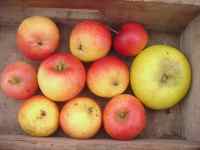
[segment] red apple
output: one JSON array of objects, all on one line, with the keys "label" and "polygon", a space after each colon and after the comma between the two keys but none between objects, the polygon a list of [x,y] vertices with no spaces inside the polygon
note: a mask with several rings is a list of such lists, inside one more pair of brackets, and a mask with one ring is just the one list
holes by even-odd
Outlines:
[{"label": "red apple", "polygon": [[148,35],[144,28],[141,24],[135,23],[126,23],[128,24],[124,24],[121,29],[117,34],[114,39],[114,47],[116,51],[123,55],[128,56],[133,56],[137,55],[140,51],[144,49],[147,44],[148,40]]},{"label": "red apple", "polygon": [[106,106],[103,115],[104,127],[106,131],[112,138],[120,140],[130,140],[134,138],[140,134],[142,132],[146,125],[146,117],[145,110],[142,104],[138,99],[131,95],[126,94],[122,94],[112,98]]},{"label": "red apple", "polygon": [[30,65],[25,62],[19,61],[12,64],[7,65],[2,72],[0,82],[2,91],[8,96],[12,97],[13,98],[23,100],[21,99],[26,99],[30,97],[37,91],[38,87],[36,71],[33,66]]},{"label": "red apple", "polygon": [[100,22],[89,20],[81,22],[74,27],[70,36],[70,49],[73,55],[79,58],[80,60],[88,62],[89,61],[93,61],[98,59],[106,55],[109,51],[111,47],[112,39],[111,33],[108,28],[107,26]]},{"label": "red apple", "polygon": [[86,75],[84,66],[83,65],[77,58],[72,55],[68,53],[56,53],[48,58],[42,62],[39,68],[38,75],[38,80],[39,86],[44,95],[49,98],[55,101],[63,101],[68,100],[79,94],[82,89],[83,89],[85,82]]},{"label": "red apple", "polygon": [[129,81],[129,73],[127,64],[118,58],[114,56],[107,56],[98,60],[92,64],[88,71],[87,78],[87,84],[90,90],[95,94],[102,97],[112,97],[122,93],[125,91],[128,85]]},{"label": "red apple", "polygon": [[59,42],[60,35],[59,34],[59,30],[55,23],[49,18],[40,16],[32,16],[34,17],[29,17],[24,20],[20,25],[17,32],[16,39],[17,46],[20,51],[27,57],[34,60],[41,60],[48,57],[49,55],[53,53],[58,46]]}]

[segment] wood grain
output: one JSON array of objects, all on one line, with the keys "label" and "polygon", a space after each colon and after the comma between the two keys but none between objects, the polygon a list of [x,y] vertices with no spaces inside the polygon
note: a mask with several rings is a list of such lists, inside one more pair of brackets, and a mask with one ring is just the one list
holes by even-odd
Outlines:
[{"label": "wood grain", "polygon": [[149,140],[151,139],[143,140],[137,140],[122,142],[124,141],[104,140],[103,139],[97,140],[77,140],[62,138],[35,138],[23,136],[7,135],[0,135],[0,149],[5,150],[17,150],[15,149],[24,150],[77,150],[94,150],[92,149],[99,150],[122,150],[120,149],[129,150],[199,150],[200,148],[200,143],[190,142],[189,142],[182,140]]},{"label": "wood grain", "polygon": [[[102,1],[96,0],[78,0],[74,1],[68,0],[50,0],[46,1],[36,0],[25,0],[27,1],[19,0],[0,1],[0,6],[2,10],[6,8],[7,9],[3,11],[7,11],[10,13],[15,11],[14,7],[22,8],[21,12],[24,16],[28,16],[27,12],[33,8],[37,8],[37,15],[43,15],[44,11],[43,11],[37,7],[46,7],[45,11],[49,9],[49,13],[53,14],[57,13],[57,19],[60,19],[62,16],[61,20],[78,20],[87,18],[86,15],[90,19],[94,19],[101,20],[107,22],[111,24],[119,25],[123,23],[131,21],[135,21],[143,24],[149,29],[160,31],[175,32],[179,32],[183,30],[187,25],[200,11],[200,7],[199,2],[189,1],[188,2],[177,0],[164,1],[164,0],[159,1],[157,0],[100,0]],[[9,18],[9,15],[2,15],[0,19]],[[14,19],[15,21],[18,17]]]},{"label": "wood grain", "polygon": [[183,111],[184,116],[185,128],[185,137],[189,140],[193,140],[200,141],[200,99],[199,101],[200,95],[200,50],[200,27],[200,16],[197,17],[197,18],[193,20],[183,33],[181,37],[180,45],[181,47],[185,52],[187,56],[189,56],[190,63],[192,64],[192,81],[191,92],[188,94],[187,99],[188,99],[184,104],[183,108],[184,112]]}]

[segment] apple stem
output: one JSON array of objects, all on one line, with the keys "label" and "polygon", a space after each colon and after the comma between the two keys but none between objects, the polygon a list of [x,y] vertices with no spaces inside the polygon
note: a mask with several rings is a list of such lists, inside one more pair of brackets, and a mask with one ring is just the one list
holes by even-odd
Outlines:
[{"label": "apple stem", "polygon": [[113,28],[111,27],[109,27],[110,31],[111,31],[116,34],[120,33],[119,32]]}]

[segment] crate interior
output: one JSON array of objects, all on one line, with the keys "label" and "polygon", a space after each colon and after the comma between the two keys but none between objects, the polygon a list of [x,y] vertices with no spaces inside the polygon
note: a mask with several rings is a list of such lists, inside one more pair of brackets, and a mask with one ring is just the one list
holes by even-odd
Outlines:
[{"label": "crate interior", "polygon": [[[15,1],[0,2],[0,71],[7,64],[15,61],[19,59],[25,60],[32,63],[37,66],[39,63],[28,60],[22,56],[20,52],[16,49],[15,38],[16,31],[19,24],[25,17],[35,15],[43,15],[51,17],[57,24],[61,32],[61,42],[58,51],[69,51],[68,41],[69,35],[74,24],[85,19],[93,19],[100,20],[108,24],[113,29],[118,31],[120,24],[129,21],[136,21],[144,24],[147,29],[150,36],[150,40],[148,46],[155,44],[168,44],[177,48],[180,48],[180,39],[181,33],[190,21],[197,15],[200,10],[198,6],[187,5],[183,4],[180,5],[176,4],[150,3],[133,3],[129,2],[125,3],[118,1],[112,5],[111,4],[110,0],[108,8],[113,10],[106,9],[103,11],[99,11],[101,5],[97,7],[97,5],[89,5],[89,1],[86,1],[85,7],[79,9],[80,1],[75,4],[72,1],[71,8],[47,8],[46,3],[41,2],[41,6],[46,8],[39,8],[40,1],[29,1],[22,5]],[[182,102],[170,109],[162,111],[153,111],[146,108],[148,121],[147,127],[144,131],[138,138],[141,139],[185,139],[185,119],[184,112],[186,105],[185,101],[190,101],[190,99],[186,96]],[[5,135],[24,135],[24,134],[18,125],[16,117],[19,106],[23,102],[13,100],[7,97],[0,91],[0,134]],[[80,95],[93,97],[103,107],[107,101],[101,98],[94,96],[86,87]],[[134,57],[123,57],[119,55],[112,49],[109,55],[116,55],[125,61],[130,65]],[[96,136],[97,139],[107,139],[109,138],[103,129]],[[60,128],[57,133],[52,136],[57,137],[65,136]],[[188,57],[190,59],[191,50],[184,50],[184,52]],[[61,7],[52,1],[51,0],[50,6]],[[132,93],[129,87],[125,93]],[[90,67],[90,63],[85,64],[86,68]],[[185,15],[185,17],[180,18],[180,15]],[[62,102],[58,105],[62,107]]]}]

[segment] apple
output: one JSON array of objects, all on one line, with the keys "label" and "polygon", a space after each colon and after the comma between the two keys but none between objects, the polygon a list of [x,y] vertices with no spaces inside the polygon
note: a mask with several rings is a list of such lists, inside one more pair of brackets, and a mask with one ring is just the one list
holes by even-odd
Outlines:
[{"label": "apple", "polygon": [[38,16],[33,16],[25,19],[20,25],[17,32],[16,37],[16,41],[18,49],[27,57],[30,59],[35,60],[41,60],[51,55],[59,45],[59,38],[60,40],[59,30],[55,23],[49,18],[48,17]]},{"label": "apple", "polygon": [[45,97],[40,95],[38,95],[30,98],[25,101],[20,108],[18,114],[18,120],[19,124],[23,131],[32,136],[43,137],[44,137],[48,136],[52,134],[57,130],[59,122],[59,112],[58,108],[56,104]]},{"label": "apple", "polygon": [[148,107],[152,109],[160,110],[161,109],[165,109],[169,108],[173,106],[183,99],[187,92],[190,86],[191,80],[191,70],[190,65],[187,59],[182,52],[177,49],[170,46],[164,45],[155,45],[147,48],[138,55],[134,60],[131,67],[131,72],[130,76],[131,80],[131,84],[133,91],[138,98]]},{"label": "apple", "polygon": [[108,53],[111,48],[112,38],[111,33],[106,25],[103,24],[103,23],[91,20],[86,20],[88,21],[83,21],[77,24],[73,29],[70,36],[70,50],[73,55],[77,57],[81,60],[87,62],[96,60],[104,56]]},{"label": "apple", "polygon": [[148,33],[147,33],[142,25],[137,23],[127,23],[122,26],[120,30],[117,34],[114,39],[114,49],[121,54],[125,56],[134,56],[136,55],[144,49],[147,44],[148,40]]},{"label": "apple", "polygon": [[101,126],[101,110],[98,104],[92,99],[88,97],[79,97],[72,99],[72,100],[65,104],[61,111],[60,118],[60,123],[62,130],[63,128],[64,133],[73,138],[82,139],[87,139],[93,137],[99,130]]},{"label": "apple", "polygon": [[61,53],[61,52],[53,55],[44,60],[39,67],[38,74],[37,73],[39,87],[44,95],[49,98],[55,101],[65,101],[70,99],[79,94],[82,89],[84,88],[86,77],[85,69],[83,65],[77,58],[72,55],[68,53]]},{"label": "apple", "polygon": [[35,68],[31,65],[23,61],[17,61],[17,62],[10,64],[5,67],[1,73],[0,82],[1,88],[4,93],[8,96],[16,99],[23,100],[28,98],[32,96],[37,90],[38,89],[37,76]]},{"label": "apple", "polygon": [[129,81],[129,72],[127,64],[126,64],[121,60],[115,56],[107,56],[98,60],[92,64],[88,71],[87,76],[87,84],[90,90],[96,95],[102,97],[112,97],[119,94],[123,93],[127,88]]},{"label": "apple", "polygon": [[127,94],[121,94],[123,95],[119,95],[112,98],[105,107],[103,114],[103,119],[105,131],[114,139],[121,140],[130,140],[134,138],[140,134],[146,126],[146,115],[144,107],[140,101],[135,97],[131,95]]}]

